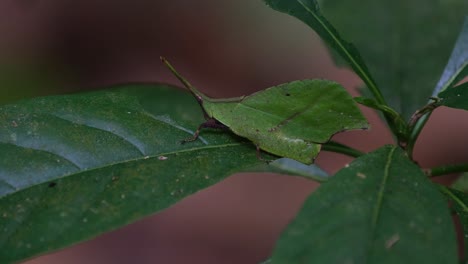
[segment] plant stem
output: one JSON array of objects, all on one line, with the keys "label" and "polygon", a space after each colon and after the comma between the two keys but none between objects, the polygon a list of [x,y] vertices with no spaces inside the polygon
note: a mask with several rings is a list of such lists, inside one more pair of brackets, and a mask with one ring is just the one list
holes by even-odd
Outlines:
[{"label": "plant stem", "polygon": [[413,155],[415,144],[426,123],[429,119],[431,113],[426,113],[426,114],[422,116],[418,119],[414,125],[414,126],[409,128],[410,133],[408,143],[406,147],[406,150],[410,159],[413,159]]},{"label": "plant stem", "polygon": [[426,173],[429,177],[433,177],[440,176],[453,173],[457,173],[468,172],[468,164],[456,164],[454,165],[448,165],[437,167],[432,168],[427,170]]},{"label": "plant stem", "polygon": [[415,112],[408,123],[409,133],[407,145],[405,148],[407,152],[410,159],[413,159],[413,153],[415,144],[418,138],[434,109],[436,109],[439,105],[437,100],[435,102],[427,104],[427,105]]},{"label": "plant stem", "polygon": [[322,145],[322,150],[332,152],[343,154],[352,157],[356,158],[366,154],[365,153],[350,147],[343,144],[332,141]]}]

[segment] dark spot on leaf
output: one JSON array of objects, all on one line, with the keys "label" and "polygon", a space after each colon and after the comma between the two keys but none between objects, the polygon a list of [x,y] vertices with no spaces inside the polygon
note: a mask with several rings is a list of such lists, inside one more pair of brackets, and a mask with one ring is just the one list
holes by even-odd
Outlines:
[{"label": "dark spot on leaf", "polygon": [[284,94],[287,96],[291,96],[291,94],[289,93]]},{"label": "dark spot on leaf", "polygon": [[256,132],[259,132],[259,129],[256,129]]},{"label": "dark spot on leaf", "polygon": [[49,183],[48,187],[51,188],[52,188],[56,187],[57,183],[56,182],[53,182]]}]

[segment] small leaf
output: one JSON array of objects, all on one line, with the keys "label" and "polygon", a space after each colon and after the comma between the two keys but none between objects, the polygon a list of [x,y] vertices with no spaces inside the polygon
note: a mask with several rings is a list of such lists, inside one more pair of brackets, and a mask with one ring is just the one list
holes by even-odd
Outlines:
[{"label": "small leaf", "polygon": [[435,185],[429,181],[419,167],[410,161],[401,149],[388,146],[357,159],[323,184],[308,198],[299,214],[282,235],[273,254],[272,263],[435,263],[457,263],[457,248],[454,228],[446,201]]},{"label": "small leaf", "polygon": [[360,52],[369,69],[369,70],[390,106],[403,115],[405,120],[409,119],[414,112],[426,104],[434,89],[451,53],[468,9],[468,0],[458,0],[443,1],[435,0],[385,0],[381,1],[369,0],[361,0],[358,4],[354,1],[344,0],[320,0],[322,12],[327,18],[345,38],[352,42]]},{"label": "small leaf", "polygon": [[468,75],[468,15],[464,22],[463,27],[459,35],[449,60],[435,89],[433,92],[433,96],[437,96],[441,92],[454,85]]},{"label": "small leaf", "polygon": [[468,201],[468,196],[467,194],[454,189],[448,188],[444,186],[440,186],[441,190],[451,202],[452,205],[460,220],[463,229],[464,249],[464,259],[463,263],[465,263],[468,259]]},{"label": "small leaf", "polygon": [[440,98],[438,105],[441,105],[453,108],[468,110],[468,82],[467,82],[452,88],[447,89],[440,93],[439,93],[438,97]]},{"label": "small leaf", "polygon": [[[199,141],[188,144],[180,144],[181,140],[193,134],[193,129],[204,119],[200,108],[188,93],[163,85],[127,85],[115,89],[83,94],[38,98],[0,107],[0,231],[0,263],[16,262],[32,256],[71,245],[125,225],[166,208],[187,196],[216,183],[236,172],[245,171],[265,163],[257,159],[255,147],[249,142],[226,131],[206,131]],[[263,171],[274,171],[277,169],[264,166]],[[264,154],[265,158],[272,159],[270,155]]]}]

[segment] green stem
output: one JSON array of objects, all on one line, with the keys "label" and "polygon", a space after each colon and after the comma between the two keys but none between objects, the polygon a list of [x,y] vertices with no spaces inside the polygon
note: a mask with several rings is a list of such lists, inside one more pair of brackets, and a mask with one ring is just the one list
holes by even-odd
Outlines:
[{"label": "green stem", "polygon": [[437,99],[435,102],[428,104],[419,110],[415,112],[408,123],[409,133],[407,145],[405,148],[407,152],[410,159],[413,159],[413,154],[415,145],[418,138],[433,111],[439,106]]},{"label": "green stem", "polygon": [[457,164],[453,165],[448,165],[436,167],[427,170],[426,173],[429,177],[433,177],[445,175],[453,173],[459,173],[468,172],[468,164]]},{"label": "green stem", "polygon": [[349,156],[356,158],[366,154],[365,153],[350,147],[343,144],[332,141],[322,145],[322,150],[332,152],[343,154]]},{"label": "green stem", "polygon": [[413,159],[413,155],[415,144],[418,138],[429,118],[432,113],[432,111],[421,116],[414,124],[414,125],[409,128],[410,133],[408,143],[406,150],[408,154],[410,159]]}]

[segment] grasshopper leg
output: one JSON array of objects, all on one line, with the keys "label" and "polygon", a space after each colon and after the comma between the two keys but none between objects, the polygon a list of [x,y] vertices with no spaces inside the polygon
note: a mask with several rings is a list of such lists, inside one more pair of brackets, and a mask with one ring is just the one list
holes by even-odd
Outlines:
[{"label": "grasshopper leg", "polygon": [[256,145],[256,153],[257,159],[264,162],[268,164],[273,161],[275,160],[264,159],[261,155],[261,150],[259,145]]},{"label": "grasshopper leg", "polygon": [[227,127],[223,124],[221,123],[217,120],[213,118],[209,118],[203,123],[199,126],[192,137],[182,140],[181,143],[183,144],[185,143],[194,141],[198,139],[200,132],[203,128],[209,128],[222,129],[226,129]]}]

